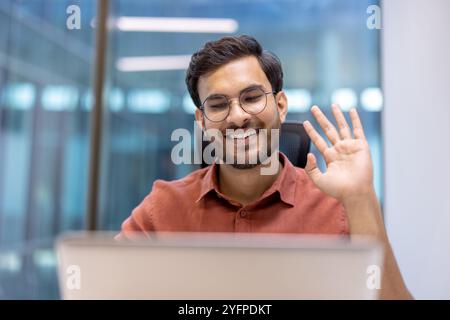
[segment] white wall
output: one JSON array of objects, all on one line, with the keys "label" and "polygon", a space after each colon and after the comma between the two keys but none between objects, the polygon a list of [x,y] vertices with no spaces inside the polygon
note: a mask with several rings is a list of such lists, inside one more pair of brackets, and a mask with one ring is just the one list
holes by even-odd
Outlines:
[{"label": "white wall", "polygon": [[383,25],[382,32],[383,85],[385,96],[385,107],[383,115],[385,155],[385,215],[388,232],[402,271],[408,286],[416,298],[443,298],[450,299],[450,0],[384,0],[382,8]]}]

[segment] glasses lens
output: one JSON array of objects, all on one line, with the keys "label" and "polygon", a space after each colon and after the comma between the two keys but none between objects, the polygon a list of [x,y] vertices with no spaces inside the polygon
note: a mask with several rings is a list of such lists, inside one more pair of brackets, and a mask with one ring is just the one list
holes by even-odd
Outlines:
[{"label": "glasses lens", "polygon": [[227,116],[229,111],[229,104],[227,98],[224,96],[212,96],[207,99],[204,103],[204,111],[207,118],[212,121],[220,121],[224,120]]},{"label": "glasses lens", "polygon": [[265,108],[267,99],[265,92],[261,89],[257,88],[255,88],[242,92],[242,93],[240,97],[240,100],[242,108],[248,113],[253,114],[257,114],[259,113]]}]

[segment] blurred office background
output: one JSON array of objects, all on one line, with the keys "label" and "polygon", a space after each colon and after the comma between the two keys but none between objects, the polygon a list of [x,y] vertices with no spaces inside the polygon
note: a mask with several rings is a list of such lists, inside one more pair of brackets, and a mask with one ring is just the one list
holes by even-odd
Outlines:
[{"label": "blurred office background", "polygon": [[[171,148],[177,143],[170,140],[171,132],[179,127],[193,131],[193,106],[184,84],[185,71],[190,55],[206,42],[226,35],[247,34],[255,36],[263,46],[280,56],[285,73],[285,89],[289,102],[288,120],[312,120],[307,109],[316,103],[328,112],[331,101],[341,104],[344,109],[356,106],[360,112],[371,148],[375,167],[375,183],[378,196],[383,205],[387,197],[384,187],[383,144],[391,137],[382,132],[382,116],[384,105],[381,78],[381,31],[367,28],[368,6],[380,4],[373,0],[152,0],[109,0],[107,48],[102,58],[106,65],[103,102],[100,178],[96,223],[98,230],[119,230],[122,222],[151,189],[152,183],[157,179],[177,179],[196,169],[196,165],[175,165],[170,161]],[[53,244],[58,234],[71,230],[86,229],[89,174],[90,127],[93,114],[96,42],[97,2],[89,0],[37,0],[33,1],[1,0],[0,5],[0,299],[22,298],[29,299],[59,298]],[[72,30],[67,27],[67,9],[71,4],[80,7],[81,28]],[[398,242],[417,235],[407,232]],[[402,261],[408,261],[408,255],[403,251]],[[408,268],[407,263],[401,263],[402,270]],[[205,24],[203,18],[213,19]],[[184,17],[191,20],[173,20]],[[194,30],[186,29],[188,23]]]}]

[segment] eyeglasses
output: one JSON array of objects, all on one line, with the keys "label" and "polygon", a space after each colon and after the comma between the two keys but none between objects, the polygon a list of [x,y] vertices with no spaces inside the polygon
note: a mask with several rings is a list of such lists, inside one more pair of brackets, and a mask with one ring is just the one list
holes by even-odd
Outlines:
[{"label": "eyeglasses", "polygon": [[[209,97],[203,102],[200,108],[207,119],[213,122],[221,122],[227,118],[231,109],[231,99],[224,95],[217,94]],[[239,96],[239,104],[242,109],[249,114],[254,115],[261,113],[265,108],[267,104],[267,94],[276,94],[275,90],[271,92],[265,92],[262,88],[256,87],[258,88],[250,88],[242,91]]]}]

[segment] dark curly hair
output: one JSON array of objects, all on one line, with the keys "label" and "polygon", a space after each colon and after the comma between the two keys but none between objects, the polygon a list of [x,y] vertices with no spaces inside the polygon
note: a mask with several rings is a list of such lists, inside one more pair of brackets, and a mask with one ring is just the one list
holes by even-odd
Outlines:
[{"label": "dark curly hair", "polygon": [[278,92],[282,90],[283,82],[283,73],[280,61],[276,55],[268,51],[263,49],[256,39],[247,35],[231,36],[224,37],[216,41],[211,41],[206,43],[203,48],[193,54],[186,74],[186,84],[191,97],[194,103],[197,107],[201,106],[201,101],[199,96],[197,87],[199,78],[203,75],[215,70],[224,65],[234,60],[248,56],[255,56],[258,60],[261,67],[271,84],[273,91]]}]

